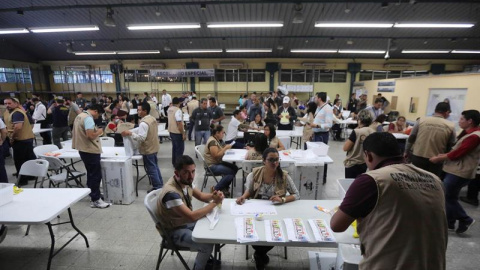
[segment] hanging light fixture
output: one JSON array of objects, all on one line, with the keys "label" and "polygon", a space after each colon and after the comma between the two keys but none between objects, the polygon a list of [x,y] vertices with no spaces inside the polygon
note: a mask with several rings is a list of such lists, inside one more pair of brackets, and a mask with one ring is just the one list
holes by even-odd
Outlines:
[{"label": "hanging light fixture", "polygon": [[104,25],[108,27],[116,27],[116,23],[113,17],[114,11],[111,7],[108,7],[106,17],[104,21]]},{"label": "hanging light fixture", "polygon": [[168,52],[171,51],[171,48],[169,44],[169,41],[168,40],[165,42],[164,51]]},{"label": "hanging light fixture", "polygon": [[304,17],[302,12],[303,6],[301,3],[296,3],[294,7],[295,12],[292,21],[293,24],[302,24],[304,21]]}]

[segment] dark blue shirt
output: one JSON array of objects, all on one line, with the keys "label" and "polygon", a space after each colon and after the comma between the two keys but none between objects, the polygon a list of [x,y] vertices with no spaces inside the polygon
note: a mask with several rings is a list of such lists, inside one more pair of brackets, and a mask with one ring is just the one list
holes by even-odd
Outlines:
[{"label": "dark blue shirt", "polygon": [[52,108],[53,126],[54,127],[58,128],[63,127],[67,127],[68,125],[68,120],[69,108],[63,105],[62,105]]}]

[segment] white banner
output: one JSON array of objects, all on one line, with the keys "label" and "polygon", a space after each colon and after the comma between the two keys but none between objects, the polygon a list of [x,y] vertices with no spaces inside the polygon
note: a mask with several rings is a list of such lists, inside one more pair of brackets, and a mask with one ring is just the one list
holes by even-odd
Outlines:
[{"label": "white banner", "polygon": [[289,92],[313,92],[313,85],[283,85],[288,91]]},{"label": "white banner", "polygon": [[150,70],[150,74],[151,76],[160,77],[212,77],[216,74],[215,73],[214,69],[164,69],[160,70]]}]

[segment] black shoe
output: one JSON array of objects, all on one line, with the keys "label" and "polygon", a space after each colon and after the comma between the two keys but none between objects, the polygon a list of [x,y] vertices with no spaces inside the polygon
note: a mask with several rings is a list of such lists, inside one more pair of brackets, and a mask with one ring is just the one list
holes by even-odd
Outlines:
[{"label": "black shoe", "polygon": [[456,231],[457,234],[465,233],[475,222],[475,220],[473,219],[469,222],[464,223],[460,222],[458,227]]},{"label": "black shoe", "polygon": [[470,199],[467,197],[461,196],[463,197],[459,197],[459,198],[461,201],[474,206],[479,206],[479,201],[477,200]]},{"label": "black shoe", "polygon": [[449,231],[454,231],[455,229],[455,223],[451,224],[449,223],[447,226]]},{"label": "black shoe", "polygon": [[7,234],[8,229],[5,225],[1,225],[0,232],[0,243],[3,242],[3,241],[5,238]]}]

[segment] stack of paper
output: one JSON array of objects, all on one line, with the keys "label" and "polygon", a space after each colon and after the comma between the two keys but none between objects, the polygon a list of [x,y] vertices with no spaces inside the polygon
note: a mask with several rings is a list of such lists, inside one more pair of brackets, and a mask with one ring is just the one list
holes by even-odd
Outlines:
[{"label": "stack of paper", "polygon": [[304,242],[308,242],[310,241],[304,224],[301,218],[285,218],[284,220],[288,238],[291,241]]},{"label": "stack of paper", "polygon": [[265,227],[266,242],[286,242],[285,236],[281,228],[281,221],[279,220],[266,220],[264,221]]},{"label": "stack of paper", "polygon": [[321,219],[309,219],[308,221],[311,227],[316,241],[319,242],[335,242],[335,237],[334,239],[333,233],[325,220]]},{"label": "stack of paper", "polygon": [[246,218],[239,217],[235,219],[235,223],[237,234],[237,242],[242,243],[255,242],[259,240],[257,232],[255,228],[254,219],[250,217],[244,217]]}]

